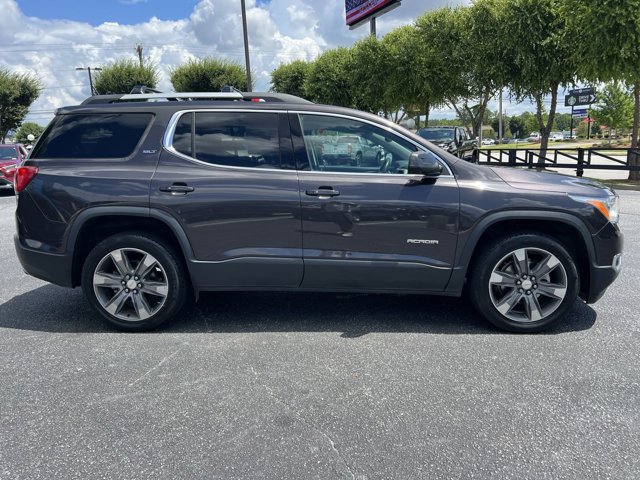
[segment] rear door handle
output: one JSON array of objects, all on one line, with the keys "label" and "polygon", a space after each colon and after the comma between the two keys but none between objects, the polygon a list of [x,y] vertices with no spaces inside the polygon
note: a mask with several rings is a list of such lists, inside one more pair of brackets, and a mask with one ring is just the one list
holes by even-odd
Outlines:
[{"label": "rear door handle", "polygon": [[173,195],[183,195],[195,191],[194,187],[187,186],[186,184],[177,184],[177,183],[170,186],[164,186],[159,188],[159,191],[169,193]]},{"label": "rear door handle", "polygon": [[304,193],[309,196],[316,196],[320,198],[328,198],[338,196],[340,195],[340,192],[331,188],[325,188],[321,187],[317,190],[308,190]]}]

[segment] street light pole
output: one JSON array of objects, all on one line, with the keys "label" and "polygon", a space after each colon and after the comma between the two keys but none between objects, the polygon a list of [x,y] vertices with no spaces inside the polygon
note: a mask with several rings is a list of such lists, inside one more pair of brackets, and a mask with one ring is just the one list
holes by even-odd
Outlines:
[{"label": "street light pole", "polygon": [[[83,70],[87,70],[88,72],[90,86],[90,90],[91,96],[95,95],[95,93],[96,93],[94,89],[91,71],[92,71],[92,67],[76,67],[77,72],[78,71]],[[97,67],[93,67],[94,72],[95,71],[101,71],[102,69],[103,68]]]},{"label": "street light pole", "polygon": [[246,71],[247,85],[247,90],[252,92],[252,85],[250,65],[249,47],[248,36],[247,22],[246,13],[245,0],[241,0],[242,19],[243,27],[244,44],[245,54]]}]

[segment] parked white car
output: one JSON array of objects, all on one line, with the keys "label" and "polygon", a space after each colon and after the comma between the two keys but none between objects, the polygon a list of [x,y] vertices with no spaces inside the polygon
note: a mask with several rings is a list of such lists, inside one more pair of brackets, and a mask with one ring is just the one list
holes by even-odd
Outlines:
[{"label": "parked white car", "polygon": [[490,138],[486,138],[482,140],[481,144],[484,145],[495,145],[496,141]]},{"label": "parked white car", "polygon": [[562,141],[564,140],[564,136],[562,132],[551,132],[549,139],[551,141]]}]

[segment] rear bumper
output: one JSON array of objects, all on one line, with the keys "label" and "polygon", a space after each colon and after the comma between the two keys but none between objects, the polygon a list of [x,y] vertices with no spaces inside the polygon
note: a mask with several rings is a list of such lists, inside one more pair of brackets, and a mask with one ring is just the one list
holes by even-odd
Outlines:
[{"label": "rear bumper", "polygon": [[50,283],[69,288],[73,287],[72,280],[72,259],[70,255],[62,254],[53,254],[32,249],[25,247],[21,244],[17,235],[14,235],[14,242],[18,258],[25,272],[32,276]]}]

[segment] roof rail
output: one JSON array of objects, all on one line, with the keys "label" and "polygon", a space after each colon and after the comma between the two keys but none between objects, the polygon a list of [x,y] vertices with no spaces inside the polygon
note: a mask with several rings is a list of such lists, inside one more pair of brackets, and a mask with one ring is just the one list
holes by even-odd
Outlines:
[{"label": "roof rail", "polygon": [[123,102],[168,101],[189,101],[206,100],[242,101],[255,102],[278,103],[303,104],[308,104],[313,103],[302,98],[287,94],[260,92],[244,92],[235,91],[231,92],[180,92],[158,93],[139,93],[108,95],[100,95],[89,97],[80,104],[83,105],[108,104]]}]

